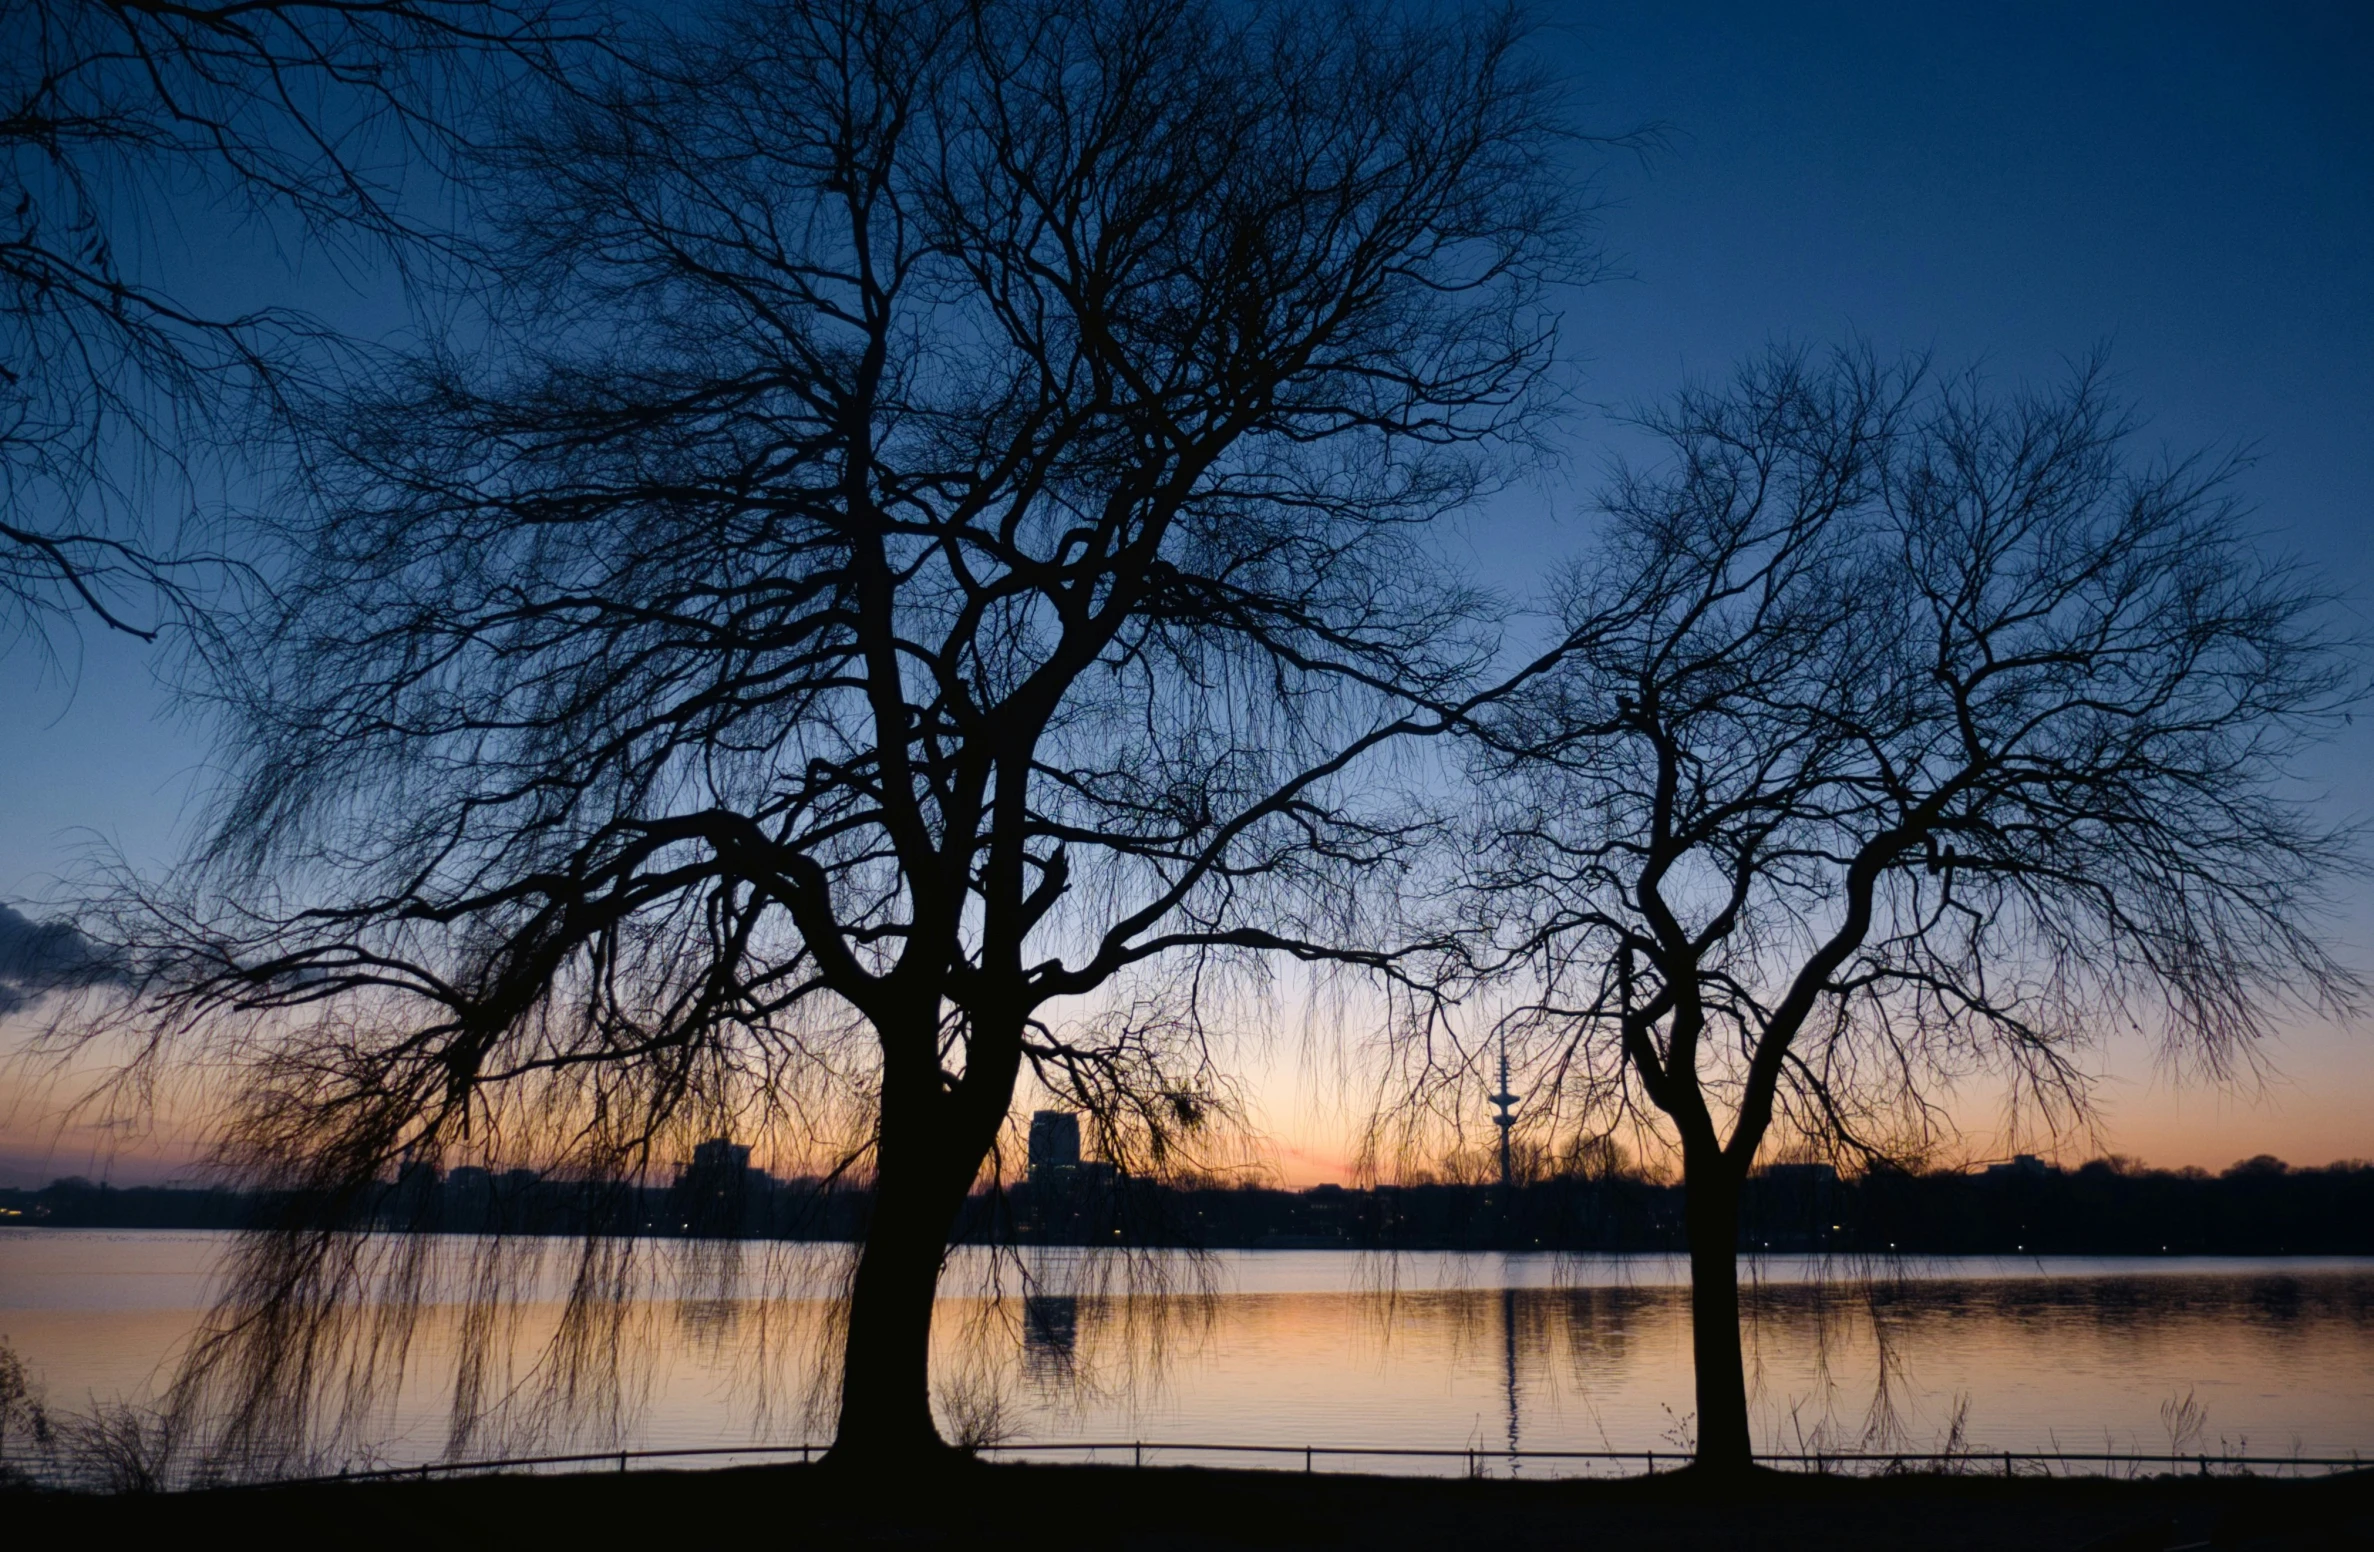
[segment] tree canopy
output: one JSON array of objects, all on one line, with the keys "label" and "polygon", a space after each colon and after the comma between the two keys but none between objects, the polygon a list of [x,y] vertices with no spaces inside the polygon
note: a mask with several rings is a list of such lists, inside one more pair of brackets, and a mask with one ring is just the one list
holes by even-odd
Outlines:
[{"label": "tree canopy", "polygon": [[[1022,1074],[1095,1116],[1117,1155],[1156,1163],[1227,1098],[1202,1038],[1218,972],[1273,953],[1397,973],[1377,895],[1430,820],[1377,759],[1455,722],[1497,650],[1487,601],[1445,573],[1426,525],[1469,499],[1538,409],[1554,330],[1543,292],[1574,260],[1572,207],[1547,170],[1555,128],[1510,18],[1159,4],[877,4],[747,0],[518,115],[487,164],[499,290],[484,331],[316,405],[295,449],[306,478],[264,521],[276,604],[236,622],[205,678],[232,771],[200,865],[123,917],[156,975],[141,991],[152,1036],[200,1040],[247,1076],[225,1160],[316,1205],[353,1200],[405,1164],[513,1153],[592,1179],[637,1179],[713,1128],[768,1129],[870,1179],[875,1218],[855,1276],[841,1432],[852,1450],[928,1445],[923,1342],[949,1224],[1005,1128]],[[363,1275],[319,1234],[260,1239],[249,1288],[331,1305]]]},{"label": "tree canopy", "polygon": [[1776,351],[1643,417],[1664,455],[1611,481],[1602,535],[1563,581],[1564,656],[1480,723],[1473,746],[1486,803],[1465,895],[1480,960],[1513,980],[1518,1011],[1501,1027],[1537,1080],[1535,1126],[1597,1135],[1635,1121],[1677,1143],[1691,1204],[1703,1453],[1741,1463],[1747,1448],[1733,1267],[1739,1186],[1770,1142],[1881,1166],[1920,1158],[1952,1124],[1942,1101],[1963,1079],[2003,1084],[2017,1121],[2053,1130],[2087,1115],[2086,1053],[2114,1029],[2150,1029],[2173,1057],[2222,1076],[2247,1065],[2285,1006],[2349,1007],[2358,985],[2320,936],[2331,883],[2357,866],[2349,832],[2327,824],[2288,777],[2298,752],[2362,693],[2361,673],[2306,577],[2253,542],[2220,463],[2138,458],[2129,422],[2092,368],[2055,390],[2009,393],[1859,353]]}]

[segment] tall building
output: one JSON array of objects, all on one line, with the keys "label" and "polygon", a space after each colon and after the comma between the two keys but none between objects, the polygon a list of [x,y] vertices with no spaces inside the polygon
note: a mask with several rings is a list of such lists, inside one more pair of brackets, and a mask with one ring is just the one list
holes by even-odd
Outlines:
[{"label": "tall building", "polygon": [[1034,1113],[1031,1120],[1028,1144],[1028,1165],[1034,1179],[1050,1169],[1076,1170],[1081,1162],[1081,1142],[1078,1114],[1070,1112],[1043,1110]]},{"label": "tall building", "polygon": [[1115,1220],[1119,1171],[1112,1163],[1083,1159],[1080,1119],[1077,1113],[1051,1110],[1033,1113],[1028,1138],[1028,1183],[1021,1195],[1023,1214],[1019,1228],[1030,1237],[1049,1243],[1104,1243],[1120,1232]]}]

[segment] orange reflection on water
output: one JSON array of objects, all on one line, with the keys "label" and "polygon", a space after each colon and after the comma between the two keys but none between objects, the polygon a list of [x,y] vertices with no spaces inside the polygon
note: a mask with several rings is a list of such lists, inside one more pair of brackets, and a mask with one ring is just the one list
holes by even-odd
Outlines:
[{"label": "orange reflection on water", "polygon": [[[1131,1439],[1496,1449],[1684,1449],[1691,1435],[1687,1293],[1670,1258],[1373,1257],[1281,1251],[1148,1261],[1078,1255],[1015,1263],[961,1255],[949,1271],[935,1333],[934,1375],[947,1431],[1010,1442]],[[1747,1328],[1757,1436],[1762,1448],[1933,1450],[1954,1438],[1975,1450],[2235,1450],[2374,1454],[2374,1262],[1937,1261],[1910,1267],[1845,1267],[1777,1260],[1752,1264]],[[511,1405],[467,1445],[470,1454],[529,1448],[689,1447],[823,1439],[831,1408],[814,1383],[830,1343],[835,1253],[757,1247],[739,1256],[652,1242],[646,1293],[620,1314],[618,1372],[550,1408],[538,1364],[561,1308],[541,1289],[514,1308],[490,1392]],[[0,1230],[0,1326],[58,1405],[151,1395],[201,1312],[217,1236]],[[435,1304],[421,1317],[401,1388],[382,1398],[344,1442],[390,1462],[439,1458],[452,1447],[450,1400],[464,1305]],[[2189,1394],[2205,1421],[2181,1439],[2173,1403]]]}]

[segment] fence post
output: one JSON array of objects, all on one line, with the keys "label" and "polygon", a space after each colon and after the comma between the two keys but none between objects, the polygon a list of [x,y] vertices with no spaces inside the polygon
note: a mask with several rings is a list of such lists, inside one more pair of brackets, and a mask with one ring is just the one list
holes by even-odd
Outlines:
[{"label": "fence post", "polygon": [[1133,1442],[1133,1466],[1142,1466],[1142,1441]]},{"label": "fence post", "polygon": [[1656,1474],[1656,1453],[1651,1450],[1646,1453],[1648,1475]]},{"label": "fence post", "polygon": [[2003,1456],[2004,1475],[2007,1480],[2013,1475],[2011,1451],[2006,1450]]},{"label": "fence post", "polygon": [[1313,1447],[1306,1445],[1306,1474],[1313,1474]]}]

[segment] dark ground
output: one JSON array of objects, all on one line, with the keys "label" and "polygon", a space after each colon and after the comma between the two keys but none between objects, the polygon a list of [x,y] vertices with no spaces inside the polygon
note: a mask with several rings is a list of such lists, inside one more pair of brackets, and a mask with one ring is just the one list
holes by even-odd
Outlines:
[{"label": "dark ground", "polygon": [[1461,1481],[1270,1472],[1008,1464],[862,1479],[809,1466],[303,1486],[142,1497],[0,1496],[0,1543],[25,1550],[140,1545],[165,1536],[182,1545],[432,1550],[453,1547],[820,1548],[852,1546],[1071,1549],[1124,1548],[1142,1552],[1235,1548],[1621,1548],[1628,1552],[1683,1552],[1687,1549],[2021,1549],[2164,1552],[2174,1549],[2374,1549],[2374,1470],[2309,1482],[2183,1478],[2137,1481],[1918,1477],[1872,1480],[1772,1477],[1722,1488],[1681,1473],[1624,1482]]}]

